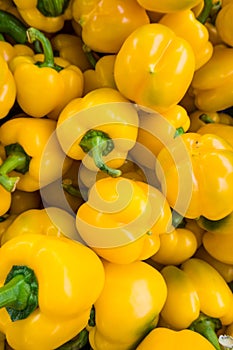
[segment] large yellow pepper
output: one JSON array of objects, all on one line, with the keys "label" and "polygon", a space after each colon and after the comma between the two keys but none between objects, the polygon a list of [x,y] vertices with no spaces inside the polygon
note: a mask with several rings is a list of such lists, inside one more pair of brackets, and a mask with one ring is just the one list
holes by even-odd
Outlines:
[{"label": "large yellow pepper", "polygon": [[72,17],[72,11],[71,7],[72,5],[72,1],[66,0],[51,0],[47,1],[41,0],[27,0],[26,2],[23,0],[13,0],[16,6],[19,13],[28,26],[32,26],[36,28],[45,32],[52,33],[56,32],[62,29],[64,25],[65,20],[70,20]]},{"label": "large yellow pepper", "polygon": [[166,13],[175,12],[193,8],[201,2],[201,0],[184,0],[177,2],[178,1],[168,0],[162,0],[164,1],[156,0],[137,0],[140,5],[144,8],[151,11]]},{"label": "large yellow pepper", "polygon": [[5,60],[3,55],[0,54],[0,72],[1,70],[0,79],[0,119],[5,117],[13,106],[15,102],[16,98],[16,85],[12,74]]},{"label": "large yellow pepper", "polygon": [[123,177],[113,178],[109,177],[98,180],[89,191],[88,200],[80,206],[77,212],[76,221],[77,230],[82,238],[98,255],[111,262],[123,264],[132,262],[138,260],[145,260],[157,252],[160,244],[159,234],[170,231],[171,219],[171,211],[166,199],[159,190],[143,182],[124,178]]},{"label": "large yellow pepper", "polygon": [[156,350],[165,350],[175,348],[180,350],[184,350],[188,349],[193,350],[197,349],[200,350],[216,350],[216,348],[206,339],[201,335],[188,329],[185,329],[180,331],[176,331],[169,329],[165,327],[158,327],[151,331],[143,340],[135,350],[151,350],[152,348],[156,348]]},{"label": "large yellow pepper", "polygon": [[[66,172],[73,162],[62,151],[57,139],[52,138],[56,130],[56,121],[42,118],[19,117],[8,120],[0,126],[0,142],[5,148],[6,158],[0,167],[0,181],[7,191],[13,191],[17,185],[17,189],[30,192],[38,190],[49,183],[55,180],[61,176],[62,171]],[[51,146],[47,141],[52,140]]]},{"label": "large yellow pepper", "polygon": [[[204,125],[197,130],[197,134],[198,133],[202,135],[209,133],[210,134],[214,134],[219,136],[227,141],[233,148],[233,125],[229,125],[218,123],[210,123],[205,125]],[[231,116],[230,118],[233,120],[233,119]]]},{"label": "large yellow pepper", "polygon": [[117,55],[114,68],[114,76],[117,87],[124,96],[140,105],[151,108],[160,113],[178,104],[186,92],[192,80],[195,67],[195,59],[193,51],[189,43],[184,39],[177,36],[171,29],[164,25],[159,23],[152,23],[141,26],[128,36],[122,45]]},{"label": "large yellow pepper", "polygon": [[166,25],[174,31],[176,35],[183,38],[189,42],[193,50],[195,57],[195,70],[199,69],[202,66],[210,59],[213,53],[213,46],[209,39],[209,34],[207,28],[201,23],[196,18],[192,10],[186,10],[173,13],[167,13],[160,19],[159,23]]},{"label": "large yellow pepper", "polygon": [[[233,211],[233,204],[232,200],[233,192],[233,148],[229,143],[217,135],[211,134],[201,134],[188,132],[175,139],[174,142],[161,150],[157,157],[158,162],[156,166],[156,171],[161,183],[163,190],[171,207],[173,208],[181,190],[181,186],[186,189],[186,195],[184,192],[183,202],[188,195],[189,202],[185,210],[181,214],[188,218],[195,219],[202,215],[208,219],[213,220],[220,220]],[[186,171],[182,182],[180,182],[181,171]],[[182,147],[186,147],[186,152],[181,156]]]},{"label": "large yellow pepper", "polygon": [[233,73],[232,64],[233,52],[233,48],[221,45],[214,46],[213,54],[209,61],[203,66],[199,70],[195,71],[193,79],[191,85],[193,89],[193,93],[195,98],[195,104],[198,109],[203,110],[207,112],[213,112],[220,111],[232,106],[233,86],[233,78],[232,80]]},{"label": "large yellow pepper", "polygon": [[60,58],[54,58],[50,42],[43,33],[34,28],[29,28],[27,31],[30,43],[39,40],[43,48],[43,54],[32,56],[18,56],[12,59],[9,63],[10,68],[14,76],[17,90],[17,99],[18,103],[24,112],[34,117],[42,117],[51,113],[57,117],[61,110],[71,99],[81,96],[83,91],[83,76],[81,70],[76,66],[71,64],[67,61]]},{"label": "large yellow pepper", "polygon": [[63,109],[59,116],[57,124],[57,135],[62,148],[67,155],[73,159],[82,160],[83,164],[91,170],[96,171],[99,169],[108,173],[112,176],[119,176],[122,172],[112,168],[117,168],[123,165],[129,151],[134,145],[137,137],[138,127],[138,116],[136,108],[133,104],[121,95],[119,91],[111,88],[100,88],[90,92],[83,97],[74,99]]},{"label": "large yellow pepper", "polygon": [[72,12],[74,20],[80,24],[82,28],[82,32],[81,33],[83,41],[91,50],[104,53],[117,53],[124,41],[136,28],[149,23],[149,18],[146,12],[146,10],[139,5],[136,0],[129,0],[125,1],[119,0],[102,0],[104,1],[93,0],[88,2],[83,0],[73,0]]},{"label": "large yellow pepper", "polygon": [[[101,261],[91,249],[77,242],[66,238],[33,234],[25,234],[23,238],[19,235],[3,245],[0,249],[0,287],[0,329],[6,336],[8,344],[14,349],[23,350],[39,349],[48,350],[55,349],[74,337],[87,326],[92,306],[99,296],[104,286],[104,269]],[[9,302],[9,294],[11,297]]]},{"label": "large yellow pepper", "polygon": [[155,269],[144,262],[139,261],[124,265],[110,263],[104,261],[105,279],[104,287],[99,297],[94,304],[95,312],[95,326],[89,328],[89,338],[91,346],[93,350],[119,350],[134,349],[138,343],[150,330],[156,327],[158,321],[158,317],[166,299],[167,293],[167,287],[161,274]]}]

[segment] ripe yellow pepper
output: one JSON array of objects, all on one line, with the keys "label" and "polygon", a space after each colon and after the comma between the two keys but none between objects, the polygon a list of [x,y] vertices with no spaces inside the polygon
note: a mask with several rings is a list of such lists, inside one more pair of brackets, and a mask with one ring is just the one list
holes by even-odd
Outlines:
[{"label": "ripe yellow pepper", "polygon": [[22,55],[32,56],[34,55],[34,51],[29,46],[22,44],[17,44],[13,45],[6,41],[0,41],[0,55],[4,57],[5,61],[8,62],[16,56],[24,56]]},{"label": "ripe yellow pepper", "polygon": [[197,223],[200,227],[207,231],[209,231],[218,234],[232,234],[233,232],[233,212],[230,213],[230,214],[219,220],[209,220],[201,215],[200,218],[198,218]]},{"label": "ripe yellow pepper", "polygon": [[203,110],[207,112],[213,112],[220,111],[232,106],[233,86],[233,81],[232,76],[233,72],[232,68],[233,48],[221,45],[214,46],[213,54],[209,61],[203,66],[199,70],[195,71],[193,79],[191,85],[193,89],[193,93],[195,98],[195,104],[198,109]]},{"label": "ripe yellow pepper", "polygon": [[0,195],[1,199],[0,212],[0,216],[2,216],[10,209],[11,203],[11,193],[4,188],[4,187],[0,185]]},{"label": "ripe yellow pepper", "polygon": [[104,287],[99,297],[94,304],[95,312],[95,326],[89,328],[89,338],[91,346],[93,350],[117,350],[134,349],[138,343],[147,333],[157,325],[158,317],[166,299],[167,293],[167,288],[164,280],[161,274],[155,269],[144,262],[140,261],[124,265],[111,263],[104,261],[105,279]]},{"label": "ripe yellow pepper", "polygon": [[221,234],[213,232],[208,231],[204,233],[203,238],[203,245],[206,250],[211,256],[220,261],[227,264],[233,264],[232,250],[233,240],[233,236],[232,232],[228,234]]},{"label": "ripe yellow pepper", "polygon": [[[197,132],[202,135],[205,134],[209,133],[210,134],[214,134],[219,136],[226,140],[233,148],[233,125],[229,125],[218,123],[210,123],[208,124],[207,124],[198,129]],[[233,119],[231,116],[230,118],[233,120]]]},{"label": "ripe yellow pepper", "polygon": [[51,42],[53,49],[58,56],[63,58],[68,61],[72,64],[78,66],[81,70],[83,72],[88,69],[92,68],[92,66],[84,50],[83,49],[83,44],[84,46],[82,39],[78,36],[73,34],[63,33],[60,33],[56,34],[51,38]]},{"label": "ripe yellow pepper", "polygon": [[32,26],[36,28],[45,32],[52,33],[56,32],[62,29],[64,25],[64,21],[72,19],[72,8],[71,10],[72,1],[62,0],[51,1],[53,0],[45,1],[29,0],[26,2],[23,0],[13,0],[16,6],[19,13],[28,26]]},{"label": "ripe yellow pepper", "polygon": [[180,350],[185,350],[188,348],[192,349],[205,350],[216,350],[215,348],[209,341],[199,334],[188,329],[186,329],[179,331],[175,331],[165,327],[159,327],[152,330],[142,341],[136,349],[137,350],[151,350],[152,348],[156,348],[156,350],[164,350],[169,349],[176,348]]},{"label": "ripe yellow pepper", "polygon": [[102,57],[96,62],[95,69],[88,69],[83,73],[84,77],[84,95],[93,90],[98,88],[105,87],[109,87],[115,89],[116,89],[116,86],[114,78],[114,67],[116,56],[117,55],[105,55]]},{"label": "ripe yellow pepper", "polygon": [[12,74],[9,68],[7,63],[4,58],[4,57],[1,53],[0,56],[0,73],[1,71],[0,80],[0,119],[4,118],[8,114],[10,110],[13,106],[15,102],[16,98],[16,85]]},{"label": "ripe yellow pepper", "polygon": [[[177,199],[182,186],[186,186],[187,191],[190,190],[189,197],[189,202],[183,215],[188,218],[195,219],[201,215],[211,220],[220,220],[233,211],[233,204],[232,200],[233,192],[233,148],[229,143],[217,135],[211,134],[201,134],[188,132],[178,137],[168,147],[164,147],[157,156],[158,163],[156,166],[156,171],[165,195],[171,207],[174,208]],[[183,184],[179,184],[180,170],[186,171]],[[179,153],[185,145],[186,152],[181,157]],[[186,154],[186,161],[184,158]]]},{"label": "ripe yellow pepper", "polygon": [[189,42],[193,50],[195,57],[195,70],[196,70],[203,66],[211,57],[213,53],[213,46],[209,39],[209,34],[207,29],[195,16],[192,10],[188,10],[165,14],[158,22],[167,26],[174,31],[176,35],[183,38]]},{"label": "ripe yellow pepper", "polygon": [[71,99],[81,96],[83,91],[83,76],[81,71],[77,66],[69,64],[69,62],[58,57],[54,59],[51,45],[49,39],[41,32],[34,28],[29,28],[27,32],[30,43],[39,40],[43,48],[43,54],[39,54],[34,56],[18,56],[13,58],[9,63],[10,68],[14,76],[17,90],[17,99],[18,103],[24,112],[34,117],[42,117],[50,114],[57,118],[60,111]]},{"label": "ripe yellow pepper", "polygon": [[100,88],[90,92],[83,97],[74,99],[69,103],[65,107],[60,114],[57,123],[57,133],[58,139],[65,153],[73,159],[82,160],[83,164],[91,170],[96,171],[99,169],[113,176],[119,176],[121,173],[117,168],[123,165],[129,151],[134,145],[137,137],[138,127],[138,116],[136,108],[133,104],[121,95],[119,91],[111,88]]},{"label": "ripe yellow pepper", "polygon": [[114,68],[114,76],[117,87],[124,96],[140,105],[150,108],[161,113],[178,104],[186,92],[192,80],[195,67],[195,59],[193,51],[189,43],[184,39],[177,36],[171,29],[164,25],[159,23],[151,23],[146,25],[142,25],[129,35],[122,45],[117,55]]},{"label": "ripe yellow pepper", "polygon": [[233,46],[233,41],[232,36],[231,34],[233,29],[232,20],[233,10],[233,6],[232,2],[230,2],[221,7],[221,8],[216,17],[215,24],[217,30],[220,37],[225,44],[231,47]]},{"label": "ripe yellow pepper", "polygon": [[[229,114],[222,112],[207,112],[199,110],[196,110],[189,114],[190,120],[190,126],[188,131],[191,132],[196,132],[202,127],[206,125],[217,123],[218,125],[221,124],[232,125],[233,123],[233,119]],[[209,127],[212,128],[212,127],[213,126]]]},{"label": "ripe yellow pepper", "polygon": [[[25,234],[23,238],[19,236],[12,239],[3,245],[0,249],[0,308],[0,329],[6,335],[6,339],[11,348],[22,350],[40,349],[49,350],[57,348],[72,338],[87,326],[92,306],[99,296],[104,286],[104,269],[101,261],[91,249],[77,242],[66,238],[33,234]],[[9,302],[9,294],[11,297]]]},{"label": "ripe yellow pepper", "polygon": [[77,211],[76,222],[77,230],[82,238],[98,255],[111,262],[123,264],[132,262],[138,260],[145,260],[157,252],[159,248],[160,242],[159,234],[170,231],[171,219],[171,211],[166,199],[159,190],[143,182],[124,178],[123,177],[113,178],[109,177],[98,180],[91,188],[88,195],[88,201],[81,205]]},{"label": "ripe yellow pepper", "polygon": [[166,0],[162,1],[158,0],[137,0],[140,5],[144,8],[151,11],[166,13],[182,11],[183,10],[190,9],[198,5],[201,1],[202,0],[187,0],[183,1],[183,0],[178,2],[170,0]]},{"label": "ripe yellow pepper", "polygon": [[[62,151],[57,140],[54,140],[52,147],[47,147],[47,143],[56,130],[56,121],[42,118],[19,117],[8,120],[0,126],[0,140],[5,149],[6,158],[0,167],[0,183],[9,191],[14,191],[16,187],[20,190],[29,192],[38,190],[44,186],[60,177],[62,169],[65,173],[71,165],[72,161]],[[44,154],[45,148],[47,151],[45,156]],[[61,165],[60,170],[58,164]],[[55,151],[56,157],[54,156]]]},{"label": "ripe yellow pepper", "polygon": [[81,33],[83,41],[91,50],[103,53],[117,53],[124,41],[136,28],[149,23],[149,18],[146,12],[146,10],[139,5],[136,0],[129,0],[125,1],[119,0],[104,0],[100,2],[96,0],[95,1],[87,2],[83,0],[73,0],[72,11],[74,20],[80,24],[82,28],[82,33]]}]

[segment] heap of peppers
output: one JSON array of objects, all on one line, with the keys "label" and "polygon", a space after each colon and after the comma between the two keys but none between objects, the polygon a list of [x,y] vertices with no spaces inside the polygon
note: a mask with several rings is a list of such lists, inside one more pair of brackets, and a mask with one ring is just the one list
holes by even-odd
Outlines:
[{"label": "heap of peppers", "polygon": [[158,349],[225,350],[233,348],[233,80],[232,0],[105,0],[101,1],[67,0],[0,0],[0,350],[145,350]]}]

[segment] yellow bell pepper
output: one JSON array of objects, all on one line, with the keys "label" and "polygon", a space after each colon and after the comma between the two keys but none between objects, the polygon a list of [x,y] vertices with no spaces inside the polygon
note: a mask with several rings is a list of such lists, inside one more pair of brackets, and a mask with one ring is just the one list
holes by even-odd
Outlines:
[{"label": "yellow bell pepper", "polygon": [[83,41],[91,50],[102,53],[117,53],[124,41],[136,28],[149,23],[149,18],[146,12],[146,10],[139,5],[136,0],[127,0],[127,2],[120,0],[114,0],[96,1],[87,2],[83,0],[74,0],[73,2],[72,9],[73,19],[82,26],[81,36]]},{"label": "yellow bell pepper", "polygon": [[[0,126],[0,139],[1,143],[5,148],[6,158],[0,167],[0,183],[9,191],[14,191],[16,187],[20,190],[30,192],[36,191],[40,189],[44,186],[60,177],[62,171],[66,172],[73,162],[62,151],[56,138],[52,138],[56,130],[56,122],[53,120],[41,118],[19,117],[8,120]],[[52,142],[47,142],[52,139]]]},{"label": "yellow bell pepper", "polygon": [[39,40],[43,48],[44,53],[33,56],[18,56],[13,58],[9,63],[10,68],[14,76],[17,90],[17,101],[24,112],[34,117],[42,117],[52,113],[53,118],[57,117],[61,110],[71,99],[81,96],[83,91],[83,76],[81,71],[77,66],[69,64],[69,62],[58,57],[54,59],[52,48],[50,42],[43,33],[34,28],[29,28],[27,31],[29,43]]},{"label": "yellow bell pepper", "polygon": [[221,45],[214,46],[213,54],[209,61],[203,66],[199,70],[195,71],[191,85],[193,89],[193,93],[195,98],[195,104],[197,109],[203,110],[207,112],[213,112],[220,111],[232,106],[233,86],[232,74],[233,74],[232,64],[233,52],[233,48]]},{"label": "yellow bell pepper", "polygon": [[93,90],[99,88],[105,87],[109,87],[115,89],[116,89],[116,86],[114,78],[114,67],[116,56],[117,55],[105,55],[102,57],[96,62],[95,69],[88,69],[83,73],[84,77],[84,95]]},{"label": "yellow bell pepper", "polygon": [[13,106],[15,102],[16,98],[16,85],[12,74],[2,54],[0,54],[0,69],[1,73],[0,78],[0,119],[4,118],[8,114],[10,110]]},{"label": "yellow bell pepper", "polygon": [[159,250],[150,258],[158,263],[165,265],[178,265],[180,264],[189,258],[191,258],[196,251],[197,247],[197,240],[195,234],[190,230],[186,228],[179,228],[179,227],[171,232],[162,234],[159,236],[160,240],[160,245]]},{"label": "yellow bell pepper", "polygon": [[4,188],[4,187],[0,185],[0,195],[1,199],[0,212],[0,216],[2,216],[7,213],[10,208],[11,204],[11,193]]},{"label": "yellow bell pepper", "polygon": [[153,169],[156,161],[156,157],[160,151],[164,146],[180,134],[188,130],[190,123],[190,119],[186,111],[181,105],[176,105],[167,111],[162,113],[159,115],[152,111],[148,112],[143,110],[144,109],[139,110],[139,126],[138,131],[137,142],[129,154],[143,166]]},{"label": "yellow bell pepper", "polygon": [[158,316],[164,304],[167,294],[167,287],[161,274],[156,270],[144,262],[139,261],[124,265],[111,263],[104,261],[105,279],[104,287],[99,297],[94,304],[95,314],[95,326],[89,328],[89,339],[92,350],[116,350],[135,349],[136,346],[151,329],[155,328],[158,320]]},{"label": "yellow bell pepper", "polygon": [[201,1],[202,0],[188,0],[176,2],[177,1],[167,0],[162,1],[158,0],[137,0],[140,5],[144,8],[151,11],[166,13],[182,11],[183,10],[190,9],[198,5]]},{"label": "yellow bell pepper", "polygon": [[221,234],[213,232],[207,231],[203,236],[203,245],[207,252],[213,257],[221,262],[228,264],[233,264],[232,250],[233,240],[233,233],[225,234]]},{"label": "yellow bell pepper", "polygon": [[206,218],[202,216],[199,217],[197,221],[197,224],[206,231],[209,231],[218,234],[232,234],[233,232],[233,212],[230,213],[230,214],[219,220],[209,220]]},{"label": "yellow bell pepper", "polygon": [[[226,125],[219,123],[209,123],[211,124],[207,124],[198,129],[197,132],[198,133],[202,135],[209,133],[210,134],[214,134],[219,136],[227,141],[233,148],[233,125]],[[233,120],[233,119],[231,116],[230,118]]]},{"label": "yellow bell pepper", "polygon": [[56,35],[51,38],[51,43],[54,51],[58,56],[63,58],[68,61],[72,64],[78,66],[81,70],[83,72],[88,69],[92,69],[92,66],[88,58],[88,57],[83,49],[84,44],[82,40],[79,36],[73,34],[63,33],[54,34]]},{"label": "yellow bell pepper", "polygon": [[[184,193],[181,198],[183,203],[187,199],[186,206],[181,214],[186,217],[191,219],[195,219],[202,215],[208,219],[213,220],[220,220],[233,211],[233,204],[232,200],[233,192],[233,149],[229,143],[217,135],[211,134],[201,134],[188,132],[178,137],[168,147],[164,147],[157,156],[157,160],[156,171],[164,193],[171,207],[174,207],[182,189]],[[181,157],[181,151],[183,151],[183,155]],[[183,174],[183,180],[180,178]]]},{"label": "yellow bell pepper", "polygon": [[183,38],[189,42],[193,50],[195,57],[195,70],[196,70],[203,66],[211,57],[213,53],[213,46],[209,39],[209,34],[207,29],[195,16],[192,10],[188,9],[186,10],[173,13],[167,13],[160,19],[159,23],[163,24],[167,26],[174,31],[176,35]]},{"label": "yellow bell pepper", "polygon": [[227,283],[231,283],[229,282],[233,281],[233,264],[227,264],[220,261],[216,259],[207,252],[203,245],[201,246],[200,246],[196,252],[195,251],[194,257],[201,259],[205,261],[215,268],[222,276]]},{"label": "yellow bell pepper", "polygon": [[57,123],[57,133],[58,139],[65,153],[73,159],[82,160],[83,164],[91,170],[96,171],[99,169],[113,176],[119,176],[121,173],[117,168],[123,165],[129,151],[134,145],[137,137],[138,127],[138,116],[137,111],[134,105],[120,94],[120,92],[111,88],[100,88],[90,92],[83,97],[74,99],[69,103],[65,107],[60,114]]},{"label": "yellow bell pepper", "polygon": [[216,28],[220,37],[225,44],[231,47],[233,46],[233,41],[232,36],[231,34],[233,29],[232,20],[233,10],[233,6],[232,2],[230,2],[221,7],[221,8],[217,14],[216,18],[215,23]]},{"label": "yellow bell pepper", "polygon": [[22,44],[17,44],[13,45],[6,41],[0,41],[0,55],[4,57],[5,61],[8,62],[16,56],[21,56],[25,55],[28,56],[32,56],[34,55],[34,51],[29,46]]},{"label": "yellow bell pepper", "polygon": [[205,350],[216,350],[216,348],[206,339],[201,335],[188,329],[186,329],[179,331],[172,330],[165,327],[159,327],[152,330],[142,341],[136,349],[137,350],[150,350],[154,347],[157,350],[163,350],[175,348],[181,350],[185,350],[188,348],[192,349]]},{"label": "yellow bell pepper", "polygon": [[104,286],[104,269],[101,261],[91,249],[77,242],[66,238],[33,234],[27,234],[11,239],[0,248],[0,308],[0,329],[6,335],[6,339],[11,348],[22,350],[40,349],[49,350],[57,348],[72,338],[87,326],[92,306],[99,296]]},{"label": "yellow bell pepper", "polygon": [[157,252],[159,248],[160,242],[159,234],[170,231],[171,219],[171,211],[166,199],[159,190],[149,185],[144,182],[128,179],[121,177],[115,178],[108,177],[99,180],[90,188],[87,201],[78,208],[76,219],[76,224],[78,232],[82,238],[98,255],[107,260],[116,263],[124,264],[139,260],[145,260]]},{"label": "yellow bell pepper", "polygon": [[72,16],[72,1],[62,0],[53,0],[45,1],[29,0],[25,2],[24,0],[13,0],[16,7],[19,13],[28,26],[32,26],[36,28],[45,32],[52,33],[56,32],[62,29],[64,25],[65,20],[71,20]]},{"label": "yellow bell pepper", "polygon": [[186,92],[192,80],[195,67],[195,59],[193,51],[189,43],[184,39],[177,36],[171,29],[164,25],[159,23],[151,23],[146,25],[142,25],[129,35],[122,45],[117,55],[114,68],[114,76],[117,87],[124,96],[140,105],[153,109],[157,112],[161,113],[178,104]]},{"label": "yellow bell pepper", "polygon": [[[199,110],[196,110],[189,114],[190,120],[190,126],[188,130],[190,132],[196,132],[202,127],[206,125],[217,123],[218,125],[221,124],[232,125],[233,121],[233,119],[229,114],[222,112],[207,112]],[[211,125],[210,129],[210,131],[212,127]]]}]

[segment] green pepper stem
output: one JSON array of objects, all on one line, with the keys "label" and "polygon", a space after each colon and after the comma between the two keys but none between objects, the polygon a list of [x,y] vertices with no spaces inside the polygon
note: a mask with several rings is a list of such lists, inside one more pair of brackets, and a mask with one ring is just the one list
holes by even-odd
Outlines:
[{"label": "green pepper stem", "polygon": [[204,6],[201,12],[197,17],[197,20],[203,24],[205,24],[205,23],[207,20],[211,12],[213,5],[212,0],[204,0]]},{"label": "green pepper stem", "polygon": [[64,179],[62,182],[62,186],[65,191],[69,194],[75,197],[83,198],[82,197],[80,190],[72,184],[72,180],[68,179]]},{"label": "green pepper stem", "polygon": [[214,121],[209,115],[204,113],[205,114],[201,114],[199,117],[199,121],[200,120],[207,124],[214,123]]},{"label": "green pepper stem", "polygon": [[97,61],[94,56],[92,51],[85,43],[82,47],[83,50],[87,58],[93,69],[95,69],[95,68]]},{"label": "green pepper stem", "polygon": [[10,192],[14,191],[18,181],[19,181],[20,177],[11,177],[7,174],[14,170],[24,173],[29,170],[28,169],[30,160],[30,158],[19,144],[13,144],[5,147],[7,157],[1,165],[0,168],[0,183],[6,190]]},{"label": "green pepper stem", "polygon": [[63,345],[56,349],[57,350],[76,350],[83,349],[84,346],[88,344],[88,331],[85,329],[83,329],[78,335]]},{"label": "green pepper stem", "polygon": [[26,266],[13,266],[7,277],[4,285],[0,289],[0,308],[5,307],[8,312],[10,316],[12,321],[26,318],[31,312],[33,312],[38,305],[38,284],[34,273],[31,269]]},{"label": "green pepper stem", "polygon": [[4,34],[7,34],[17,42],[17,43],[24,44],[27,42],[27,37],[26,32],[27,28],[26,27],[17,17],[10,13],[3,10],[0,10],[0,32]]},{"label": "green pepper stem", "polygon": [[38,0],[37,3],[37,7],[42,14],[47,17],[57,17],[63,14],[68,6],[70,1],[71,0]]},{"label": "green pepper stem", "polygon": [[113,177],[117,177],[121,176],[122,172],[118,169],[114,169],[107,166],[104,162],[102,156],[106,155],[112,151],[114,147],[113,141],[111,139],[107,134],[102,131],[98,130],[91,129],[86,132],[86,133],[81,140],[79,144],[82,149],[85,153],[89,153],[90,156],[92,156],[96,166],[102,171]]},{"label": "green pepper stem", "polygon": [[184,134],[184,130],[183,127],[180,127],[176,129],[174,137],[175,138],[183,134]]},{"label": "green pepper stem", "polygon": [[197,320],[196,320],[190,325],[189,329],[190,329],[200,334],[210,341],[210,343],[214,346],[216,350],[221,350],[221,349],[216,332],[216,331],[220,329],[222,325],[220,320],[216,318],[209,317],[201,313]]},{"label": "green pepper stem", "polygon": [[36,64],[40,67],[47,67],[52,68],[59,72],[59,71],[63,69],[63,68],[55,64],[54,60],[54,56],[52,46],[48,38],[42,32],[35,28],[31,27],[27,30],[27,36],[29,43],[32,43],[38,40],[41,45],[44,56],[44,61],[42,62],[37,62]]}]

